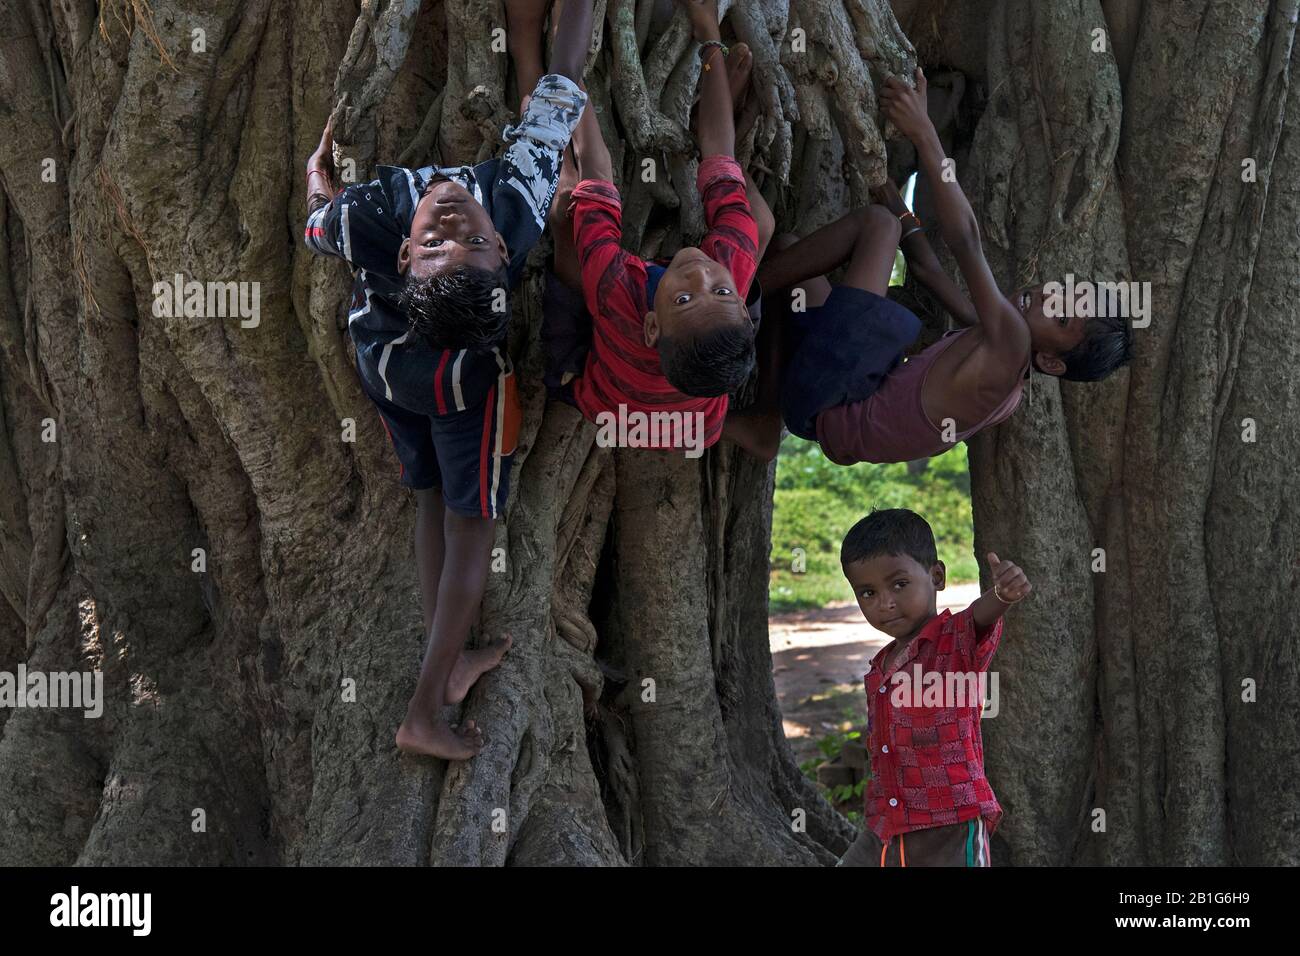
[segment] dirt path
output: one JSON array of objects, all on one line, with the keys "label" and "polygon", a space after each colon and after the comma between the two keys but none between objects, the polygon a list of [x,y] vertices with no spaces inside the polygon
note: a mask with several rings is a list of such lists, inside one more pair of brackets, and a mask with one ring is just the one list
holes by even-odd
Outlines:
[{"label": "dirt path", "polygon": [[[819,609],[772,616],[769,627],[770,642],[778,700],[782,709],[784,730],[799,763],[818,755],[817,741],[834,731],[861,729],[863,709],[862,678],[873,655],[891,639],[867,624],[856,604],[838,603]],[[978,584],[955,585],[939,593],[939,608],[965,609],[980,593]]]}]

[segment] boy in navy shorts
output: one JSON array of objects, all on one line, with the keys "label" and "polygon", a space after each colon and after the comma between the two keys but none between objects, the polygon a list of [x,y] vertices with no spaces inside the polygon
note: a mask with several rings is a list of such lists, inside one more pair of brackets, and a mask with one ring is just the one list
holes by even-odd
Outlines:
[{"label": "boy in navy shorts", "polygon": [[[824,409],[865,399],[875,392],[922,330],[920,321],[913,313],[886,296],[900,234],[894,216],[881,204],[853,211],[799,241],[785,234],[776,241],[778,248],[765,259],[759,270],[760,281],[770,290],[791,289],[789,296],[776,297],[787,309],[783,353],[787,356],[780,393],[781,418],[793,434],[816,442],[816,418]],[[841,282],[833,285],[823,275],[841,265],[846,266]]]},{"label": "boy in navy shorts", "polygon": [[591,34],[591,0],[568,0],[559,16],[550,74],[539,78],[518,124],[506,130],[505,154],[474,166],[405,168],[379,165],[377,179],[332,194],[332,127],[327,124],[320,145],[308,162],[308,218],[305,239],[313,253],[343,257],[355,271],[354,293],[348,322],[363,390],[375,405],[400,461],[402,484],[414,490],[417,501],[415,548],[428,646],[418,683],[395,741],[401,750],[447,759],[468,759],[482,747],[482,733],[471,720],[454,729],[441,715],[444,705],[459,703],[479,676],[498,663],[510,644],[509,637],[472,652],[463,649],[486,588],[496,520],[504,512],[520,416],[514,376],[505,342],[510,312],[507,293],[519,280],[528,252],[540,238],[557,182],[562,154],[585,106],[586,96],[578,86]]},{"label": "boy in navy shorts", "polygon": [[[1002,293],[985,259],[974,214],[956,178],[946,174],[947,159],[927,111],[925,76],[918,67],[915,89],[890,76],[881,92],[881,111],[917,148],[919,164],[933,190],[942,235],[971,291],[968,297],[942,269],[915,216],[888,181],[872,204],[795,241],[781,240],[760,266],[758,278],[767,291],[790,290],[776,301],[802,297],[804,310],[794,301],[788,326],[792,340],[781,388],[780,410],[791,433],[818,443],[828,459],[839,464],[899,462],[930,458],[1007,419],[1019,406],[1030,369],[1074,381],[1099,381],[1130,360],[1132,337],[1125,316],[1090,307],[1060,309],[1049,283]],[[921,330],[915,315],[887,298],[889,279],[900,243],[913,276],[932,291],[964,329],[954,331],[905,361],[902,356]],[[822,274],[846,264],[842,283],[833,287]],[[779,424],[773,415],[766,420],[779,435]]]}]

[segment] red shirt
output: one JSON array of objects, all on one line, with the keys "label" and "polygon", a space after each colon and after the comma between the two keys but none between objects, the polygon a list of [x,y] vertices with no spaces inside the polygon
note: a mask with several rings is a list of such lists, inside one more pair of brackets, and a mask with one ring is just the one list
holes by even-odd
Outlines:
[{"label": "red shirt", "polygon": [[[620,404],[629,412],[703,412],[704,448],[717,443],[728,408],[728,397],[691,397],[675,389],[664,376],[657,349],[645,344],[643,319],[652,307],[647,294],[647,262],[621,249],[621,199],[613,183],[597,180],[582,180],[573,192],[575,242],[580,260],[585,302],[593,320],[593,340],[583,374],[573,382],[573,396],[580,411],[592,422],[601,411],[618,415]],[[745,299],[757,268],[757,228],[748,203],[743,172],[733,157],[719,155],[704,159],[699,166],[697,185],[709,230],[698,248],[730,271],[741,299]],[[653,436],[644,447],[683,447],[674,430],[672,442],[654,443]]]},{"label": "red shirt", "polygon": [[[957,823],[983,817],[992,832],[1003,813],[985,776],[980,722],[981,704],[979,690],[969,693],[970,682],[947,681],[946,675],[985,673],[1002,634],[1002,619],[981,635],[969,608],[956,615],[946,609],[926,624],[887,674],[881,668],[893,643],[876,654],[864,679],[868,702],[868,744],[872,771],[865,798],[866,824],[883,842],[900,833]],[[926,674],[943,674],[952,691],[939,706],[919,706]],[[899,684],[893,675],[901,673],[909,679]],[[958,699],[959,686],[965,705]],[[921,681],[916,680],[919,664]]]}]

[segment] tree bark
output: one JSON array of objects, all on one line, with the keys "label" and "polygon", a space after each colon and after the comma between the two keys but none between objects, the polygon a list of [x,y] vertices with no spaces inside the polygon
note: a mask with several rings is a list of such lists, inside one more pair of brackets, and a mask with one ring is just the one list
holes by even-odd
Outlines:
[{"label": "tree bark", "polygon": [[[340,6],[273,0],[19,3],[0,28],[0,546],[0,670],[100,671],[108,700],[100,720],[62,709],[0,709],[0,863],[554,864],[832,863],[854,834],[795,766],[781,729],[765,629],[772,472],[724,443],[697,461],[596,447],[593,428],[540,389],[540,271],[528,273],[511,333],[526,415],[501,550],[474,639],[510,632],[516,644],[461,707],[488,731],[483,754],[458,765],[398,756],[392,737],[413,687],[423,643],[411,547],[412,503],[397,482],[385,436],[357,384],[345,327],[349,276],[304,250],[302,165],[332,111],[341,155],[364,181],[375,163],[473,162],[491,154],[514,105],[507,55],[491,52],[499,5],[383,0]],[[1293,135],[1296,0],[1166,2],[879,0],[758,0],[724,7],[726,32],[754,48],[759,119],[738,147],[785,229],[805,232],[867,200],[887,161],[874,92],[885,75],[913,71],[912,36],[932,77],[944,72],[943,136],[978,214],[989,262],[1007,288],[1074,274],[1152,282],[1155,308],[1132,367],[1097,387],[1039,379],[1010,422],[970,443],[978,551],[1013,557],[1035,580],[1035,598],[1011,613],[999,658],[1003,710],[986,727],[988,771],[1008,814],[993,843],[998,863],[1296,863],[1297,569],[1294,449],[1300,426],[1292,326],[1300,299],[1300,145]],[[682,16],[643,1],[609,0],[586,78],[625,191],[627,247],[652,256],[700,236],[688,129],[697,69]],[[154,315],[154,282],[260,282],[260,323]],[[659,176],[642,183],[641,159],[655,158]]]},{"label": "tree bark", "polygon": [[[379,421],[357,386],[345,325],[349,279],[338,263],[315,260],[304,250],[301,166],[333,111],[340,157],[364,181],[375,163],[471,162],[492,154],[514,106],[507,54],[492,49],[503,9],[458,1],[366,0],[351,8],[270,0],[22,3],[0,25],[0,237],[7,263],[0,280],[0,670],[101,671],[108,703],[100,720],[56,709],[0,710],[0,861],[5,863],[578,864],[833,862],[853,833],[796,768],[782,733],[767,648],[766,596],[772,472],[724,444],[697,461],[596,448],[593,428],[567,406],[546,406],[539,376],[540,271],[528,273],[510,343],[525,382],[526,418],[509,510],[475,640],[509,632],[516,642],[502,665],[479,682],[461,710],[486,728],[487,746],[474,761],[449,765],[398,756],[392,738],[415,680],[423,641],[411,546],[412,501],[399,485]],[[762,114],[742,150],[774,204],[793,220],[822,222],[884,169],[873,96],[853,97],[911,56],[884,0],[766,2],[735,10],[725,28],[754,47]],[[613,0],[593,44],[588,84],[618,161],[629,213],[628,246],[649,255],[698,238],[703,226],[687,129],[699,69],[681,13]],[[259,282],[260,320],[155,315],[155,282]],[[817,104],[819,126],[801,128],[799,99]],[[807,25],[807,50],[792,53],[791,23]],[[641,157],[659,162],[657,182],[640,182]]]},{"label": "tree bark", "polygon": [[1286,132],[1300,105],[1288,71],[1297,64],[1295,0],[1246,3],[984,3],[983,55],[972,55],[970,36],[942,31],[950,5],[896,3],[902,24],[941,24],[916,42],[927,58],[968,72],[968,101],[986,101],[973,134],[953,148],[995,275],[1011,289],[1073,275],[1151,283],[1151,326],[1135,330],[1135,362],[1102,385],[1061,384],[1036,375],[1030,396],[1011,421],[970,443],[977,554],[992,550],[1033,570],[1034,600],[1012,612],[998,659],[1002,712],[986,726],[988,772],[1008,815],[993,844],[996,862],[1205,865],[1297,863],[1297,827],[1289,779],[1296,769],[1300,682],[1294,650],[1298,545],[1293,452],[1300,423],[1300,399],[1291,369],[1300,286],[1297,167],[1300,143]]}]

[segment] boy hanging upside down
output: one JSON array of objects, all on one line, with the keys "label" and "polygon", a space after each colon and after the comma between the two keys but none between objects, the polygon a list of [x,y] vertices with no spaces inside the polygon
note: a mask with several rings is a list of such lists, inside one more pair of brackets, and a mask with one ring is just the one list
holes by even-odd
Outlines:
[{"label": "boy hanging upside down", "polygon": [[[519,280],[528,253],[541,236],[558,179],[561,157],[587,99],[578,85],[591,34],[591,0],[567,0],[559,19],[552,57],[553,72],[538,79],[519,123],[507,130],[505,154],[474,166],[405,168],[379,165],[379,178],[332,194],[332,127],[327,125],[319,147],[308,162],[308,219],[305,243],[314,253],[344,258],[355,271],[354,294],[348,322],[362,388],[376,407],[399,459],[402,481],[416,495],[415,551],[428,645],[417,684],[395,742],[404,751],[450,759],[469,759],[482,747],[482,732],[470,721],[455,729],[441,715],[444,705],[459,703],[480,675],[498,664],[510,644],[508,636],[476,651],[463,650],[484,594],[497,521],[505,509],[520,416],[515,381],[505,343],[510,313],[507,293]],[[535,36],[518,41],[541,49],[540,19]]]},{"label": "boy hanging upside down", "polygon": [[[801,239],[783,237],[759,267],[758,278],[774,300],[791,301],[791,292],[777,298],[776,290],[800,290],[806,311],[792,311],[786,324],[790,340],[783,362],[779,418],[768,409],[767,428],[779,435],[781,419],[796,436],[819,442],[825,455],[836,463],[912,461],[936,455],[1009,417],[1018,407],[1029,369],[1075,381],[1097,381],[1130,360],[1132,335],[1124,316],[1051,315],[1042,285],[1005,296],[997,286],[983,254],[975,216],[958,182],[942,175],[944,154],[926,109],[926,79],[918,67],[915,90],[891,76],[881,94],[882,111],[916,146],[922,169],[933,189],[942,233],[971,291],[969,300],[942,270],[914,215],[910,213],[891,183],[880,194],[884,202],[853,212]],[[910,269],[967,328],[956,331],[904,362],[903,353],[920,332],[920,321],[909,311],[885,297],[899,241]],[[842,283],[832,287],[823,274],[847,263]],[[769,434],[766,445],[774,449],[777,440]]]},{"label": "boy hanging upside down", "polygon": [[[555,276],[548,285],[544,336],[550,360],[549,383],[598,425],[604,415],[672,416],[673,426],[629,446],[702,450],[718,442],[728,417],[729,397],[749,377],[755,362],[755,329],[748,294],[756,267],[773,227],[769,210],[734,158],[734,97],[741,94],[751,61],[748,49],[737,46],[732,89],[725,64],[729,54],[719,38],[716,1],[685,3],[703,63],[698,131],[701,159],[697,182],[709,230],[699,247],[684,247],[665,264],[649,262],[621,249],[621,199],[612,181],[612,163],[592,109],[585,112],[574,138],[578,174],[583,178],[572,191],[572,242],[557,234]],[[579,284],[594,325],[589,350],[571,347],[573,327],[580,323],[581,303],[560,283]],[[564,202],[561,198],[556,233],[563,231]]]}]

